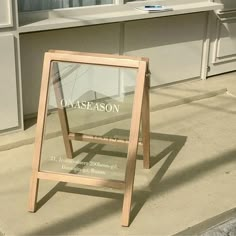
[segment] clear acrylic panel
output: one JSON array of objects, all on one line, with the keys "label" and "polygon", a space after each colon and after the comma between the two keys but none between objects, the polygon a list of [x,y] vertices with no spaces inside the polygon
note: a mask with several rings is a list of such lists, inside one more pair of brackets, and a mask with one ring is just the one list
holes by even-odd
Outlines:
[{"label": "clear acrylic panel", "polygon": [[[108,179],[114,179],[123,180],[124,178],[128,145],[118,144],[120,139],[122,143],[128,140],[129,136],[134,94],[136,82],[137,69],[76,63],[60,62],[53,62],[50,77],[47,110],[46,125],[42,149],[41,164],[40,171],[46,171],[98,177]],[[72,140],[73,150],[73,159],[67,157],[61,127],[65,127],[65,123],[63,120],[63,114],[67,116],[70,138],[75,133],[94,139],[109,141],[113,140],[114,144],[88,142]]]}]

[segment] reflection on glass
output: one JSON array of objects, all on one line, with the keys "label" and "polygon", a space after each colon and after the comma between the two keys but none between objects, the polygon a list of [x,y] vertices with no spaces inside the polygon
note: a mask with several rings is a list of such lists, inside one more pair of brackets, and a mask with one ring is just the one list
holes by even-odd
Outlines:
[{"label": "reflection on glass", "polygon": [[41,0],[43,1],[37,0],[19,0],[18,3],[18,7],[20,12],[27,11],[34,11],[45,10],[62,8],[79,7],[86,6],[99,5],[108,4],[112,4],[113,2],[113,0]]},{"label": "reflection on glass", "polygon": [[[124,3],[131,2],[139,1],[140,3],[140,0],[124,0]],[[141,0],[144,1],[148,1],[146,0]]]},{"label": "reflection on glass", "polygon": [[[128,145],[110,145],[105,141],[112,141],[116,144],[119,142],[123,143],[127,142],[129,135],[131,115],[133,103],[134,90],[136,82],[137,69],[124,68],[73,63],[53,62],[50,81],[48,100],[48,114],[46,120],[46,124],[45,135],[43,143],[41,170],[66,173],[100,177],[110,179],[124,179],[124,171],[126,162],[127,150]],[[89,137],[93,140],[100,140],[99,144],[91,142],[72,141],[73,147],[73,159],[67,158],[63,136],[61,131],[65,125],[62,121],[65,114],[68,121],[69,130],[71,137],[76,134],[76,137]]]}]

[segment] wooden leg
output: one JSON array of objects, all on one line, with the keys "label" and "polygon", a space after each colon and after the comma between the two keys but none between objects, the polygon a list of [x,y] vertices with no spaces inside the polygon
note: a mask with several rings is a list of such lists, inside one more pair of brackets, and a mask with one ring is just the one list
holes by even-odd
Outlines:
[{"label": "wooden leg", "polygon": [[140,66],[137,78],[137,85],[134,97],[134,100],[132,113],[131,126],[129,140],[126,171],[125,176],[125,188],[123,204],[122,217],[122,226],[129,226],[130,218],[131,205],[133,190],[134,179],[135,175],[136,159],[138,143],[140,125],[142,105],[143,103],[143,96],[145,81],[146,63],[142,62]]},{"label": "wooden leg", "polygon": [[150,167],[150,118],[149,99],[149,76],[147,76],[145,83],[143,100],[142,109],[142,132],[143,150],[143,166],[145,169],[149,169]]},{"label": "wooden leg", "polygon": [[130,151],[128,154],[128,158],[126,171],[125,182],[125,188],[123,204],[122,215],[122,226],[129,226],[130,217],[131,205],[133,191],[133,187],[135,174],[136,161],[137,147],[134,142],[130,146]]},{"label": "wooden leg", "polygon": [[62,105],[62,102],[64,98],[64,96],[62,88],[61,79],[57,62],[54,62],[52,68],[53,66],[53,83],[55,94],[57,105],[61,128],[67,157],[68,158],[72,159],[73,157],[73,149],[71,140],[69,138],[69,130],[68,119],[67,115],[66,110]]},{"label": "wooden leg", "polygon": [[39,181],[38,176],[40,165],[42,148],[42,144],[44,132],[45,120],[47,113],[47,102],[48,92],[50,73],[50,58],[46,52],[44,59],[43,72],[42,77],[42,81],[40,93],[39,109],[38,110],[37,124],[35,142],[35,146],[33,159],[32,168],[32,173],[30,186],[29,205],[29,211],[34,212],[36,208]]},{"label": "wooden leg", "polygon": [[29,205],[29,209],[27,209],[31,212],[35,212],[36,210],[36,206],[38,191],[39,183],[39,179],[37,177],[37,171],[34,171],[32,174],[30,186],[30,190]]}]

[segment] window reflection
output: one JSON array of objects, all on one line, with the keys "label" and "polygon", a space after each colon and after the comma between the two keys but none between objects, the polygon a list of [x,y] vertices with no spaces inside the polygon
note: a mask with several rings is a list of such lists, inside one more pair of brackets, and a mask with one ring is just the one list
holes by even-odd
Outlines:
[{"label": "window reflection", "polygon": [[27,11],[34,11],[45,10],[62,8],[77,7],[86,6],[99,5],[108,4],[112,4],[113,2],[113,0],[45,0],[41,1],[37,0],[19,0],[18,3],[18,7],[20,12]]}]

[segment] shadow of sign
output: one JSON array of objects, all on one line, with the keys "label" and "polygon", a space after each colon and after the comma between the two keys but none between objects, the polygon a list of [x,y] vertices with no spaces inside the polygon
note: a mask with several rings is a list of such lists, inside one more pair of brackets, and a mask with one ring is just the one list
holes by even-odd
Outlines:
[{"label": "shadow of sign", "polygon": [[[123,193],[115,192],[109,192],[102,190],[90,189],[86,189],[79,187],[70,186],[66,183],[60,182],[38,201],[38,210],[49,201],[57,192],[61,192],[79,194],[90,196],[107,198],[113,200],[98,206],[86,212],[77,214],[72,218],[65,218],[62,223],[48,226],[39,230],[36,234],[55,233],[66,233],[66,227],[71,230],[78,229],[84,225],[93,224],[93,222],[101,220],[117,212],[119,212],[122,205]],[[154,194],[155,194],[159,183],[184,145],[188,137],[183,136],[157,133],[151,133],[151,167],[153,167],[162,160],[165,160],[155,175],[150,181],[147,186],[151,191],[134,190],[133,203],[131,214],[131,223],[144,205],[148,198]],[[127,153],[121,149],[121,151],[105,150],[106,146],[110,146],[110,145],[90,143],[75,152],[75,158],[82,154],[85,155],[81,162],[72,169],[71,169],[70,173],[78,173],[78,169],[83,169],[86,165],[80,163],[88,163],[92,162],[96,155],[102,155],[106,158],[111,158],[115,155],[119,159],[124,162],[126,161]],[[118,134],[119,138],[129,139],[129,130],[113,129],[103,135],[105,137],[113,137]],[[138,151],[137,158],[137,162],[143,159],[143,157]],[[149,176],[149,170],[143,170],[146,171]]]}]

